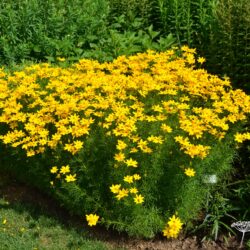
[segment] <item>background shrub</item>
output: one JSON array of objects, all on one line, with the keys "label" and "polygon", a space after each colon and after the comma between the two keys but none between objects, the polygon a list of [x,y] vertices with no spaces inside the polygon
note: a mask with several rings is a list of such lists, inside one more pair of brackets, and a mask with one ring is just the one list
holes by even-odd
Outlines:
[{"label": "background shrub", "polygon": [[108,13],[108,6],[104,0],[91,1],[87,0],[65,1],[66,0],[54,1],[55,0],[43,1],[38,0],[24,1],[5,0],[0,3],[0,42],[1,63],[6,63],[8,64],[26,59],[44,60],[49,57],[49,59],[56,57],[72,57],[81,55],[83,50],[90,47],[90,43],[97,42],[99,38],[105,34],[106,30],[106,25]]}]

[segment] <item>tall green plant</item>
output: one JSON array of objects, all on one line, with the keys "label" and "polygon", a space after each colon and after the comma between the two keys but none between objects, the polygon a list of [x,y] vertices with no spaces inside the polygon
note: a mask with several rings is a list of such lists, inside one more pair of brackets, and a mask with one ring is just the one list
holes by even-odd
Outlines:
[{"label": "tall green plant", "polygon": [[242,87],[249,92],[250,88],[249,84],[250,78],[250,7],[249,1],[245,0],[234,1],[232,0],[219,0],[214,13],[215,20],[212,33],[213,37],[211,41],[211,51],[209,55],[214,66],[212,69],[215,72],[219,70],[234,79],[235,84]]},{"label": "tall green plant", "polygon": [[133,0],[108,0],[108,1],[110,8],[110,14],[111,20],[113,20],[118,16],[124,15],[126,17],[126,21],[127,27],[129,27],[131,23],[132,22],[133,22],[135,18],[141,18],[142,21],[144,25],[148,26],[150,21],[151,15],[152,5],[152,1],[148,0],[143,0],[139,1]]}]

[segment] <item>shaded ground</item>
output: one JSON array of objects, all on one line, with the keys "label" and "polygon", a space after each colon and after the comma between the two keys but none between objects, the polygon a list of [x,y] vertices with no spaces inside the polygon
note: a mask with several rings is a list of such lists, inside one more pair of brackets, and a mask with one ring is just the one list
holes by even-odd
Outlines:
[{"label": "shaded ground", "polygon": [[104,242],[110,246],[110,249],[148,250],[173,250],[190,249],[194,250],[198,249],[203,250],[203,249],[214,250],[238,249],[239,245],[235,237],[230,238],[227,243],[220,241],[217,242],[209,241],[202,242],[195,236],[185,238],[181,237],[175,240],[168,240],[160,236],[157,237],[153,240],[141,240],[130,238],[124,234],[120,234],[114,231],[106,229],[100,226],[93,228],[89,228],[85,223],[83,218],[71,216],[66,210],[61,207],[53,200],[35,189],[19,183],[12,178],[0,177],[0,198],[3,198],[11,204],[14,204],[19,202],[35,206],[41,211],[51,216],[58,218],[64,225],[82,230],[83,228],[87,228],[89,235],[96,239]]}]

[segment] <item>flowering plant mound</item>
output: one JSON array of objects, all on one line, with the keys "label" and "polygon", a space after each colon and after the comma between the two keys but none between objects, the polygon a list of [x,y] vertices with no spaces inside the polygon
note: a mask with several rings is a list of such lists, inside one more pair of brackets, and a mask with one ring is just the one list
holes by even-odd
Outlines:
[{"label": "flowering plant mound", "polygon": [[[2,152],[9,152],[6,161],[12,161],[11,166],[24,175],[32,182],[41,188],[48,190],[73,212],[85,216],[90,224],[102,223],[133,235],[149,237],[162,230],[167,237],[176,237],[184,223],[194,219],[200,209],[208,187],[204,182],[204,175],[215,174],[221,179],[229,172],[236,145],[249,138],[250,134],[241,129],[250,111],[250,99],[243,91],[232,89],[228,79],[221,80],[216,76],[208,74],[204,69],[195,69],[195,64],[204,63],[204,58],[196,58],[195,50],[184,46],[180,51],[171,50],[159,53],[149,51],[128,57],[122,56],[112,62],[106,63],[83,59],[73,66],[65,68],[48,64],[36,64],[8,75],[2,68],[0,75],[0,136]],[[166,219],[170,220],[164,229]]]}]

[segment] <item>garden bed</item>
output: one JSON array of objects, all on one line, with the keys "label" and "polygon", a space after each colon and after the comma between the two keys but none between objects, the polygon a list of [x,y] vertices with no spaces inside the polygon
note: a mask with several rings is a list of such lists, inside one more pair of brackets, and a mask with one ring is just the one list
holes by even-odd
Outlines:
[{"label": "garden bed", "polygon": [[[48,216],[53,218],[58,221],[69,230],[70,228],[80,232],[78,237],[82,237],[83,233],[81,232],[87,232],[88,238],[93,240],[97,240],[104,243],[107,247],[107,249],[134,250],[183,250],[187,249],[198,250],[234,250],[238,248],[239,244],[238,240],[235,236],[231,237],[227,237],[227,243],[223,238],[222,234],[216,242],[212,240],[208,241],[201,241],[202,235],[198,236],[186,236],[180,235],[178,239],[168,240],[160,235],[156,236],[154,239],[148,240],[136,239],[112,230],[108,230],[101,226],[90,229],[85,222],[83,217],[76,217],[71,215],[55,201],[40,191],[16,180],[11,176],[1,173],[0,199],[4,199],[9,205],[1,208],[5,210],[8,206],[15,207],[16,204],[24,204],[22,205],[30,208],[26,210],[31,217],[35,215],[29,212],[32,210],[39,210],[37,217],[41,216]],[[14,239],[19,237],[18,235],[14,235]],[[79,249],[83,249],[79,244]],[[2,242],[3,245],[6,242]]]}]

